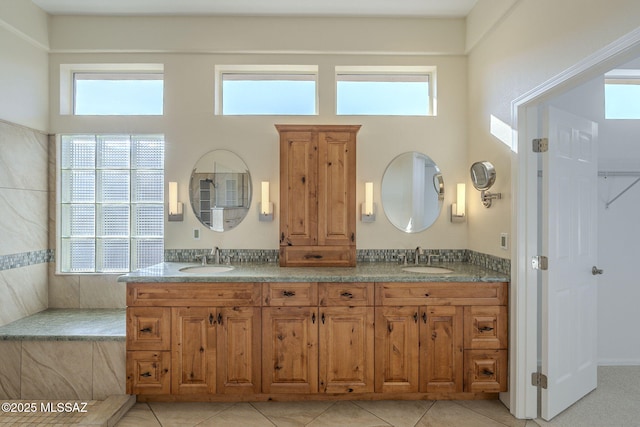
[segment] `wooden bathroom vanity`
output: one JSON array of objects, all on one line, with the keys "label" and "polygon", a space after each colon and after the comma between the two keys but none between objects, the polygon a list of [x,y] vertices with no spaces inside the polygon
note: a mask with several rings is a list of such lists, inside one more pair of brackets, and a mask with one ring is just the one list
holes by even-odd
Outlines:
[{"label": "wooden bathroom vanity", "polygon": [[139,400],[198,401],[365,399],[471,399],[496,398],[498,392],[507,391],[508,283],[504,281],[475,281],[450,275],[441,281],[423,281],[407,274],[346,276],[324,270],[297,277],[288,269],[285,276],[255,271],[255,277],[241,272],[238,267],[233,273],[212,278],[161,274],[155,277],[127,275],[127,393],[138,395]]}]

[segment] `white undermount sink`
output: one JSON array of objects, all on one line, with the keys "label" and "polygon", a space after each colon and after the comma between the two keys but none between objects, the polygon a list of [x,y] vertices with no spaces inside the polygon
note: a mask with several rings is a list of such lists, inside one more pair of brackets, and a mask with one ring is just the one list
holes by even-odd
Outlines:
[{"label": "white undermount sink", "polygon": [[200,265],[196,266],[190,266],[181,268],[180,271],[184,273],[199,274],[214,274],[227,272],[233,270],[234,268],[233,266],[217,265]]},{"label": "white undermount sink", "polygon": [[416,266],[412,267],[407,267],[403,268],[403,271],[417,273],[425,273],[436,274],[441,273],[439,274],[449,273],[453,272],[453,270],[441,267],[425,266]]}]

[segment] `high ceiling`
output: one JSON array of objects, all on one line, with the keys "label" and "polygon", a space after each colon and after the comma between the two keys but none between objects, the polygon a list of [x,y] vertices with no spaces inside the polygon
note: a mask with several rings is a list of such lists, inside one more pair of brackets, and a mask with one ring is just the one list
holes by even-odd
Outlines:
[{"label": "high ceiling", "polygon": [[381,17],[465,17],[478,0],[268,0],[100,0],[31,0],[38,6],[52,15],[218,15],[283,16],[358,16]]}]

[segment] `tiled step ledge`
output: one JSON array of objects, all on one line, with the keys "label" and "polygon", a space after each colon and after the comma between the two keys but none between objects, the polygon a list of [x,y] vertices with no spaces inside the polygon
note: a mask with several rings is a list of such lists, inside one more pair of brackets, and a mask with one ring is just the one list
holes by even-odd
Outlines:
[{"label": "tiled step ledge", "polygon": [[21,319],[0,328],[0,384],[0,399],[101,400],[113,395],[125,395],[126,375],[126,313],[124,309],[50,309]]}]

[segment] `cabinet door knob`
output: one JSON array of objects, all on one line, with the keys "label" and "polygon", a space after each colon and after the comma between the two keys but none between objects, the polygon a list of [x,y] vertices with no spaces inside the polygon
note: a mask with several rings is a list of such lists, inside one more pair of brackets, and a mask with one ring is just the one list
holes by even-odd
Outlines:
[{"label": "cabinet door knob", "polygon": [[418,321],[418,314],[416,311],[413,316],[414,322],[417,323]]},{"label": "cabinet door knob", "polygon": [[210,313],[209,317],[209,321],[210,325],[213,325],[214,321],[214,317],[212,313]]},{"label": "cabinet door knob", "polygon": [[217,320],[219,325],[222,325],[223,323],[222,317],[221,313],[218,313],[218,315]]},{"label": "cabinet door knob", "polygon": [[316,318],[315,311],[312,315],[312,323],[315,324]]}]

